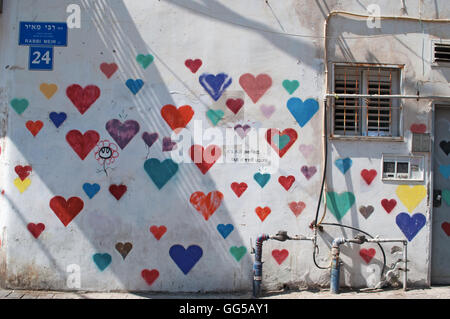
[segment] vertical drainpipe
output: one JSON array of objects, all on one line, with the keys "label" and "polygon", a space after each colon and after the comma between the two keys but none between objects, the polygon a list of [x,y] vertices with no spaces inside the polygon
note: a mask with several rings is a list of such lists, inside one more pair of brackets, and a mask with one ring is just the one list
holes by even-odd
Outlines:
[{"label": "vertical drainpipe", "polygon": [[340,245],[346,242],[347,241],[343,238],[337,238],[333,241],[331,253],[332,254],[331,269],[330,291],[334,294],[339,294],[339,289],[340,283],[339,279],[340,275],[340,260],[339,256],[340,252]]},{"label": "vertical drainpipe", "polygon": [[259,296],[261,288],[262,276],[262,250],[263,242],[269,239],[271,237],[267,234],[262,234],[264,235],[259,236],[256,241],[255,260],[253,266],[253,297],[256,298]]}]

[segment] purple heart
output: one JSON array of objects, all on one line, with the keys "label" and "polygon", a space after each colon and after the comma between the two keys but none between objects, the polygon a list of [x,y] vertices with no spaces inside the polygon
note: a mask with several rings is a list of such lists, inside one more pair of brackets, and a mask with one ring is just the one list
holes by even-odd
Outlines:
[{"label": "purple heart", "polygon": [[235,126],[234,129],[239,136],[243,139],[245,138],[249,130],[250,132],[251,128],[248,124],[247,126],[247,124],[243,126],[239,124]]},{"label": "purple heart", "polygon": [[176,143],[172,141],[170,137],[164,137],[163,140],[163,152],[175,150],[177,148],[177,144]]},{"label": "purple heart", "polygon": [[158,140],[159,136],[157,132],[153,133],[144,132],[142,135],[142,139],[143,139],[145,143],[149,148]]},{"label": "purple heart", "polygon": [[269,106],[265,105],[261,105],[260,107],[261,111],[266,118],[269,119],[275,111],[275,107],[272,105]]},{"label": "purple heart", "polygon": [[305,166],[304,165],[301,169],[301,171],[305,177],[309,180],[316,172],[317,171],[315,166],[309,166],[311,167]]},{"label": "purple heart", "polygon": [[123,150],[127,145],[139,131],[140,127],[139,123],[133,120],[127,120],[122,124],[120,120],[116,119],[112,119],[106,123],[106,129],[111,136],[120,147]]}]

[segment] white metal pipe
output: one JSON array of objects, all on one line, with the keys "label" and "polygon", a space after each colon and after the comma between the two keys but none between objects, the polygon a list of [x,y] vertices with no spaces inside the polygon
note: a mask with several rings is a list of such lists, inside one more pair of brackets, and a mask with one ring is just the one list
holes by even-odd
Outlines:
[{"label": "white metal pipe", "polygon": [[407,263],[408,265],[407,256],[407,242],[404,242],[403,245],[403,250],[404,268],[403,286],[403,290],[406,291],[407,289],[407,270],[408,272]]},{"label": "white metal pipe", "polygon": [[406,243],[407,241],[403,239],[386,239],[374,238],[372,239],[368,239],[365,241],[370,242],[399,242]]},{"label": "white metal pipe", "polygon": [[334,94],[330,93],[325,95],[327,96],[325,97],[344,98],[384,98],[384,99],[388,98],[409,99],[423,99],[442,100],[450,100],[450,96],[431,96],[409,95],[381,95],[359,94]]}]

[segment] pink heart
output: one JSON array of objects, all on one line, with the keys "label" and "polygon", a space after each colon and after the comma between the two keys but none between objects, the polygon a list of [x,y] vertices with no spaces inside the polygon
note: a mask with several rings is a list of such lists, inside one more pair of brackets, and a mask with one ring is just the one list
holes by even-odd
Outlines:
[{"label": "pink heart", "polygon": [[261,111],[266,118],[269,119],[275,111],[275,107],[272,105],[269,106],[265,105],[261,105],[260,108]]},{"label": "pink heart", "polygon": [[241,86],[251,99],[255,103],[263,96],[272,85],[272,80],[270,76],[266,74],[260,74],[255,77],[255,76],[249,73],[246,73],[240,77],[239,82]]},{"label": "pink heart", "polygon": [[291,210],[297,218],[299,216],[306,206],[307,205],[303,202],[301,201],[299,202],[293,202],[289,203],[289,206]]},{"label": "pink heart", "polygon": [[242,139],[244,139],[249,131],[251,130],[251,127],[248,125],[247,124],[243,126],[239,124],[235,126],[234,129],[236,132],[241,138]]},{"label": "pink heart", "polygon": [[315,149],[313,145],[307,145],[303,144],[299,146],[300,153],[301,152],[305,158],[307,158],[313,153]]}]

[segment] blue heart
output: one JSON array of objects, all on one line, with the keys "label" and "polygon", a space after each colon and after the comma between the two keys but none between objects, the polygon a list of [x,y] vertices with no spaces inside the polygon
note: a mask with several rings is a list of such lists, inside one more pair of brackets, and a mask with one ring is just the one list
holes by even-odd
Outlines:
[{"label": "blue heart", "polygon": [[57,128],[59,128],[62,124],[67,118],[67,114],[63,112],[59,113],[53,112],[51,112],[49,116],[49,117],[56,127]]},{"label": "blue heart", "polygon": [[143,80],[139,79],[135,80],[131,79],[129,79],[126,81],[126,85],[133,94],[135,95],[140,91],[144,84]]},{"label": "blue heart", "polygon": [[349,158],[346,158],[342,159],[337,159],[335,162],[336,167],[344,174],[346,173],[348,169],[352,166],[352,160]]},{"label": "blue heart", "polygon": [[220,73],[216,75],[210,74],[205,73],[199,77],[200,83],[213,99],[216,101],[218,100],[226,89],[232,82],[232,78],[228,76],[228,75],[224,73]]},{"label": "blue heart", "polygon": [[217,227],[217,229],[224,239],[226,239],[230,233],[234,230],[234,226],[231,224],[223,225],[225,224],[219,224]]},{"label": "blue heart", "polygon": [[317,112],[319,109],[319,105],[317,100],[312,99],[308,99],[304,102],[299,98],[290,98],[287,103],[287,107],[301,127],[304,127],[309,121]]},{"label": "blue heart", "polygon": [[255,181],[261,186],[262,189],[266,184],[270,180],[271,176],[270,174],[264,174],[258,173],[254,174],[254,176]]},{"label": "blue heart", "polygon": [[439,168],[440,173],[447,179],[448,177],[449,179],[450,173],[450,165],[440,165]]},{"label": "blue heart", "polygon": [[424,226],[426,223],[426,218],[422,213],[417,213],[411,216],[407,213],[401,212],[403,213],[398,214],[396,218],[396,222],[398,226],[403,233],[410,242]]},{"label": "blue heart", "polygon": [[196,245],[189,246],[186,250],[182,245],[175,245],[170,248],[169,253],[170,256],[176,264],[186,276],[189,271],[190,271],[203,255],[203,251],[202,248]]},{"label": "blue heart", "polygon": [[96,183],[92,184],[86,183],[83,185],[83,189],[89,198],[91,199],[98,193],[100,189],[100,185]]},{"label": "blue heart", "polygon": [[110,264],[112,260],[112,259],[111,255],[107,253],[103,254],[99,253],[97,253],[93,255],[93,259],[95,263],[99,269],[101,271],[105,270]]},{"label": "blue heart", "polygon": [[144,164],[144,168],[147,173],[152,180],[158,188],[158,189],[162,189],[163,186],[177,173],[178,169],[178,164],[171,159],[167,159],[162,162],[155,158],[152,158],[147,160]]}]

